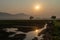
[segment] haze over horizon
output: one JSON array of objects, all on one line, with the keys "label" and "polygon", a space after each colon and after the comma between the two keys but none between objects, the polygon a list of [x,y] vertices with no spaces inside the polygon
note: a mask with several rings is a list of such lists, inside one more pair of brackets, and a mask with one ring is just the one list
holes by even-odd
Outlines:
[{"label": "haze over horizon", "polygon": [[[59,19],[60,17],[60,0],[0,0],[0,12],[4,12],[12,14],[23,13],[25,13],[29,15],[37,16],[41,16],[42,14],[42,17],[48,17],[54,15],[58,17]],[[34,9],[34,5],[35,7],[36,5],[40,5],[41,9],[39,11]]]}]

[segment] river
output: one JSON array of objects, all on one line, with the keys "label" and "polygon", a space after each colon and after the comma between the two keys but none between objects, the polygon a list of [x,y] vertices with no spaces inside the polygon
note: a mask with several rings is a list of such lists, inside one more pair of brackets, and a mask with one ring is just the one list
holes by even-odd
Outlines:
[{"label": "river", "polygon": [[47,24],[45,24],[43,28],[34,30],[35,31],[31,31],[27,33],[20,31],[16,31],[19,29],[17,28],[6,28],[2,30],[5,30],[7,32],[14,32],[14,34],[8,36],[10,37],[14,37],[15,35],[22,34],[26,34],[26,38],[23,39],[26,40],[31,40],[35,37],[39,38],[37,39],[39,40],[43,40],[44,33],[43,35],[42,33],[39,37],[38,34],[38,33],[42,32],[41,31],[46,29],[47,28]]}]

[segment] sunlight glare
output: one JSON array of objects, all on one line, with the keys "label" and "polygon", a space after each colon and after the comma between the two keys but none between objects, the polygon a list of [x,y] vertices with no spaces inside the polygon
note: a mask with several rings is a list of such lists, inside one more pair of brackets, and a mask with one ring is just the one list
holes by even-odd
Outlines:
[{"label": "sunlight glare", "polygon": [[39,30],[35,30],[35,31],[37,34]]},{"label": "sunlight glare", "polygon": [[39,8],[39,6],[34,7],[38,10]]},{"label": "sunlight glare", "polygon": [[40,9],[40,5],[36,5],[35,8],[35,10],[39,10]]}]

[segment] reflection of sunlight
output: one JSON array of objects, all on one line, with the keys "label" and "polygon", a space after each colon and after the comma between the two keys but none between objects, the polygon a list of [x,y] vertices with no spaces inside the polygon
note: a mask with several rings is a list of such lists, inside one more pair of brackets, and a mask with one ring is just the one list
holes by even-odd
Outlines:
[{"label": "reflection of sunlight", "polygon": [[37,34],[39,30],[36,29],[35,31]]},{"label": "reflection of sunlight", "polygon": [[37,28],[34,32],[35,36],[37,37],[38,34],[40,30],[38,29]]},{"label": "reflection of sunlight", "polygon": [[47,24],[45,24],[43,28],[39,29],[36,29],[34,33],[35,33],[35,34],[37,38],[38,33],[39,33],[46,29],[47,28]]}]

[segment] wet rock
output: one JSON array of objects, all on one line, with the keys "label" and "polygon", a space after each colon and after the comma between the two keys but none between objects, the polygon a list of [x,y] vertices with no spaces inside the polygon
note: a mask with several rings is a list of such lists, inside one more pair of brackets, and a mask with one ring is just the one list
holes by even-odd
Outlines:
[{"label": "wet rock", "polygon": [[26,38],[26,34],[19,34],[15,35],[12,39],[13,40],[24,40]]},{"label": "wet rock", "polygon": [[9,33],[6,32],[2,30],[0,30],[0,40],[8,40]]},{"label": "wet rock", "polygon": [[39,38],[35,37],[31,40],[39,40],[37,39]]},{"label": "wet rock", "polygon": [[42,35],[40,34],[45,34],[46,33],[46,29],[38,33],[38,36]]}]

